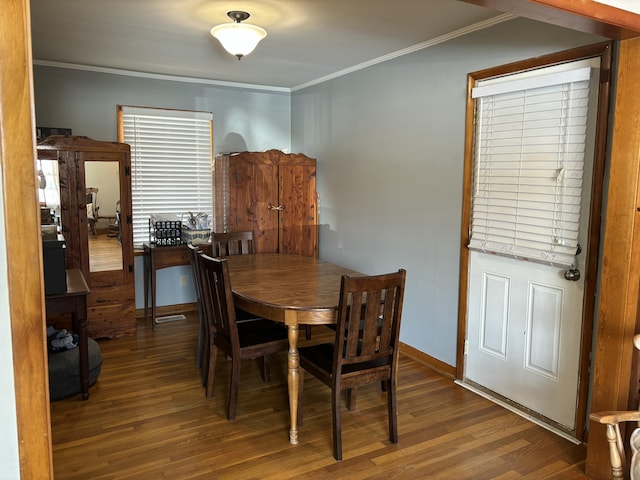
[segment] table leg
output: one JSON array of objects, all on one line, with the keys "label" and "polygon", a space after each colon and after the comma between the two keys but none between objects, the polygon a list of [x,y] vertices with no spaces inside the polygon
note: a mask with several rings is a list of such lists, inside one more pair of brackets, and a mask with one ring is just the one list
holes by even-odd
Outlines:
[{"label": "table leg", "polygon": [[78,298],[78,307],[72,315],[72,319],[73,329],[77,332],[79,339],[79,343],[78,347],[79,351],[79,368],[81,387],[82,399],[86,401],[89,397],[89,375],[88,352],[87,320],[86,313],[86,300],[84,296],[82,298]]},{"label": "table leg", "polygon": [[145,246],[145,250],[143,258],[144,274],[144,320],[146,321],[148,317],[148,301],[149,285],[150,263],[150,253]]},{"label": "table leg", "polygon": [[[298,439],[297,421],[298,405],[299,377],[299,354],[297,349],[297,345],[299,333],[299,327],[297,323],[288,324],[288,337],[289,341],[288,362],[288,387],[290,410],[290,429],[289,440],[291,444],[298,444]],[[289,311],[285,313],[286,317]]]},{"label": "table leg", "polygon": [[152,330],[155,331],[156,327],[156,271],[153,259],[151,257],[150,262],[150,278],[151,300],[151,316]]}]

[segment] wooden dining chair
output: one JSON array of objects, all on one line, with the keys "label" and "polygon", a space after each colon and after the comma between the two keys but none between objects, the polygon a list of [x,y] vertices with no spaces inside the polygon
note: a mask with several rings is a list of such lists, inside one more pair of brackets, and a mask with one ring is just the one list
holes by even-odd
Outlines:
[{"label": "wooden dining chair", "polygon": [[239,231],[241,232],[213,233],[212,246],[213,257],[222,257],[231,255],[246,254],[255,254],[255,247],[253,231]]},{"label": "wooden dining chair", "polygon": [[[234,255],[246,255],[255,253],[255,247],[253,231],[238,231],[240,232],[213,233],[212,244],[212,256],[217,257],[222,257]],[[256,319],[256,316],[240,309],[236,309],[236,318],[238,322]]]},{"label": "wooden dining chair", "polygon": [[[387,390],[389,438],[392,443],[398,443],[396,401],[399,335],[406,271],[402,269],[397,272],[382,275],[353,277],[344,275],[341,280],[340,301],[338,309],[335,342],[299,348],[300,366],[332,389],[333,446],[335,460],[342,460],[341,411],[340,399],[342,390],[349,394],[352,388],[372,382],[387,382]],[[302,423],[302,416],[304,372],[300,372],[298,420]],[[362,308],[351,308],[356,305]]]},{"label": "wooden dining chair", "polygon": [[209,327],[209,357],[208,376],[206,384],[206,396],[210,398],[213,394],[217,354],[218,348],[231,358],[231,371],[227,419],[232,421],[235,417],[237,404],[241,361],[247,359],[262,358],[262,376],[264,381],[269,381],[269,355],[287,349],[289,345],[287,331],[283,326],[266,319],[255,319],[249,322],[237,323],[236,314],[227,261],[223,259],[214,258],[200,252],[198,258],[201,280],[204,311]]},{"label": "wooden dining chair", "polygon": [[[198,260],[198,256],[201,251],[199,245],[187,244],[190,252],[190,260],[197,300],[199,317],[199,330],[196,351],[196,364],[198,368],[202,368],[202,383],[206,388],[208,376],[210,349],[210,343],[208,339],[210,338],[209,325],[206,320],[205,315],[202,292],[202,282],[199,269],[200,265]],[[247,321],[258,320],[262,320],[262,318],[236,308],[236,320],[238,323]]]}]

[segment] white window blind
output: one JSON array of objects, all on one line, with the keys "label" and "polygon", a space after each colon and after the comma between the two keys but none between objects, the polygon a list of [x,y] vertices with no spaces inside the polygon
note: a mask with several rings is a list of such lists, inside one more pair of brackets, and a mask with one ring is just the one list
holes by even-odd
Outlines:
[{"label": "white window blind", "polygon": [[472,249],[557,265],[570,266],[574,263],[578,242],[586,137],[590,68],[581,69],[478,87],[471,93],[476,100],[476,126],[474,183],[470,243]]},{"label": "white window blind", "polygon": [[121,118],[122,124],[119,130],[123,135],[122,141],[131,146],[132,182],[132,199],[134,248],[140,248],[149,238],[149,219],[151,214],[175,215],[178,219],[189,212],[206,212],[211,218],[212,210],[212,137],[212,116],[211,112],[185,111],[121,106]]}]

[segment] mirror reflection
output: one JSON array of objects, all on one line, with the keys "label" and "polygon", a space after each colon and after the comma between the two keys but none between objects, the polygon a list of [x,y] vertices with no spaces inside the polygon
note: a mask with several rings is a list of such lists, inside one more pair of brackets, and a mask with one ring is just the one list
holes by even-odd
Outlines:
[{"label": "mirror reflection", "polygon": [[61,230],[60,213],[60,192],[58,176],[58,162],[51,160],[39,160],[37,165],[38,171],[38,190],[41,213],[41,223],[44,225],[57,225]]},{"label": "mirror reflection", "polygon": [[[120,225],[120,192],[119,163],[115,161],[85,161],[86,204],[87,214],[90,272],[97,272],[119,270],[123,270],[123,262]],[[38,159],[37,163],[38,173],[38,189],[41,212],[41,224],[46,225],[58,225],[58,231],[62,231],[58,164],[57,160],[48,160]]]},{"label": "mirror reflection", "polygon": [[87,198],[86,198],[89,246],[89,259],[91,272],[118,270],[123,269],[120,223],[120,194],[119,163],[115,161],[85,161],[85,181]]}]

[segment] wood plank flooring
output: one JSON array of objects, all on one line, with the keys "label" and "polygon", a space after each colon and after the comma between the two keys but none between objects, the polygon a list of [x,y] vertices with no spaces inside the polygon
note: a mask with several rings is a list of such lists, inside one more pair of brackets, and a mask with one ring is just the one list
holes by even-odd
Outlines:
[{"label": "wood plank flooring", "polygon": [[[584,479],[585,450],[496,405],[406,357],[402,357],[399,374],[399,442],[396,446],[388,441],[385,397],[376,383],[358,390],[358,411],[350,412],[343,408],[343,462],[336,462],[332,455],[330,390],[308,374],[305,379],[305,413],[298,446],[288,444],[288,409],[286,383],[286,352],[272,359],[270,383],[261,382],[257,361],[243,361],[236,421],[226,421],[229,363],[219,358],[214,399],[205,398],[199,370],[195,366],[197,315],[187,314],[187,320],[159,324],[154,334],[150,325],[139,320],[137,337],[99,341],[104,360],[101,375],[90,391],[90,399],[84,403],[77,396],[51,403],[51,415],[55,479],[59,480],[138,479],[245,479],[426,479]],[[322,339],[323,329],[314,330],[313,341]]]}]

